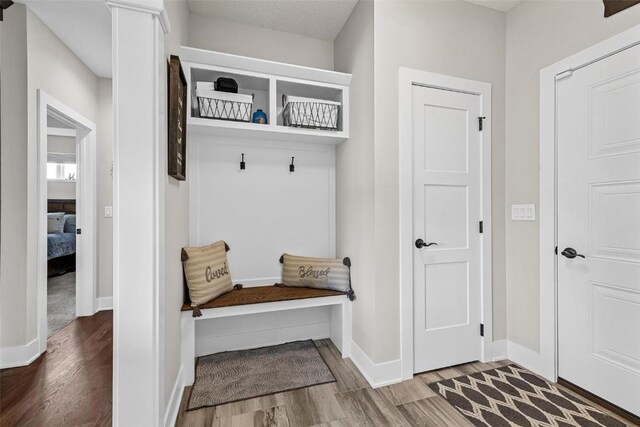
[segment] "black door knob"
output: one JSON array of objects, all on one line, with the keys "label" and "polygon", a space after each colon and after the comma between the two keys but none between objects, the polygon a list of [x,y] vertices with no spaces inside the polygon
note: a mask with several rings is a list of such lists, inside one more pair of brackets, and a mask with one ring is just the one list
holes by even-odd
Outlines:
[{"label": "black door knob", "polygon": [[576,250],[573,248],[570,247],[566,248],[560,253],[564,256],[570,259],[577,257],[585,258],[585,256],[581,254],[578,254]]},{"label": "black door knob", "polygon": [[429,243],[424,242],[424,240],[419,238],[419,239],[416,240],[415,245],[418,249],[435,245],[437,245],[438,244],[433,242]]}]

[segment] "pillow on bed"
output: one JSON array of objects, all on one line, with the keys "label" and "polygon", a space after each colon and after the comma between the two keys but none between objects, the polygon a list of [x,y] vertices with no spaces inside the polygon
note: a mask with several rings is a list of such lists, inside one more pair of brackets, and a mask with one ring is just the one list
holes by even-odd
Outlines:
[{"label": "pillow on bed", "polygon": [[226,254],[227,244],[223,241],[219,241],[208,246],[196,247],[186,247],[182,249],[182,261],[192,307],[203,304],[229,291],[233,290],[233,286],[229,270]]},{"label": "pillow on bed", "polygon": [[66,233],[76,233],[76,215],[74,214],[65,214],[63,220],[64,225],[63,232]]},{"label": "pillow on bed", "polygon": [[63,213],[48,213],[47,226],[47,234],[56,234],[63,233],[64,223],[63,219],[65,214]]}]

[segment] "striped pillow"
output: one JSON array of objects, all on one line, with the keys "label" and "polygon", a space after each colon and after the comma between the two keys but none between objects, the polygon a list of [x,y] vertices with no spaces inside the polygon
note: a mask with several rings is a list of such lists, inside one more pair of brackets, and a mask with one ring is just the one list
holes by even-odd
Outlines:
[{"label": "striped pillow", "polygon": [[182,249],[182,262],[192,307],[193,306],[201,305],[233,289],[233,286],[229,270],[226,254],[227,244],[223,241],[219,241],[210,245],[201,247],[188,247]]},{"label": "striped pillow", "polygon": [[328,289],[346,292],[350,290],[350,274],[348,258],[343,259],[327,259],[296,256],[288,254],[284,254],[281,259],[283,266],[283,282],[284,286],[305,287],[323,289]]}]

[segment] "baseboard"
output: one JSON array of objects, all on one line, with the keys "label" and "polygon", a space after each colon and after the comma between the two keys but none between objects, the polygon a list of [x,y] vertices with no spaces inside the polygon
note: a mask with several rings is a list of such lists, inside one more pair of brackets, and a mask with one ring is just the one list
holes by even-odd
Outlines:
[{"label": "baseboard", "polygon": [[543,376],[544,370],[544,363],[540,354],[521,345],[507,340],[507,352],[509,360],[537,374]]},{"label": "baseboard", "polygon": [[181,366],[176,377],[176,380],[172,389],[170,399],[167,405],[164,417],[164,427],[173,427],[176,422],[179,410],[184,388],[183,381],[183,371]]},{"label": "baseboard", "polygon": [[374,388],[382,387],[388,385],[402,382],[402,367],[400,359],[381,363],[374,363],[364,351],[352,340],[351,347],[351,360],[362,374],[370,385]]},{"label": "baseboard", "polygon": [[493,342],[493,361],[498,361],[508,359],[508,344],[507,340],[498,340]]},{"label": "baseboard", "polygon": [[113,297],[98,297],[96,301],[97,311],[100,311],[113,310]]},{"label": "baseboard", "polygon": [[39,347],[39,341],[37,338],[24,345],[4,348],[0,348],[0,369],[4,369],[24,366],[28,365],[40,356]]}]

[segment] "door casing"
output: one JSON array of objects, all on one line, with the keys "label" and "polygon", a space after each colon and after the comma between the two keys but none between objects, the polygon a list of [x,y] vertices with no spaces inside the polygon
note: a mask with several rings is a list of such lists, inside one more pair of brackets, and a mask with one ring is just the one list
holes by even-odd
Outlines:
[{"label": "door casing", "polygon": [[491,84],[401,67],[399,73],[399,211],[400,303],[401,367],[403,380],[410,379],[414,376],[413,291],[414,282],[413,271],[414,238],[413,231],[413,169],[412,154],[413,150],[412,127],[412,87],[416,85],[477,95],[481,97],[481,115],[486,117],[481,135],[482,171],[482,210],[483,214],[482,263],[482,321],[484,325],[484,336],[482,340],[481,362],[491,361],[493,357],[492,287],[491,194]]},{"label": "door casing", "polygon": [[46,170],[48,133],[47,118],[50,114],[76,130],[76,145],[79,149],[79,173],[80,179],[77,184],[76,197],[78,201],[78,226],[82,228],[84,243],[82,256],[76,259],[76,316],[90,316],[96,313],[97,277],[96,233],[97,211],[95,202],[96,188],[96,128],[95,124],[42,90],[38,89],[37,94],[38,105],[37,132],[38,145],[37,154],[37,185],[28,191],[35,193],[38,215],[37,226],[33,227],[37,232],[37,338],[39,342],[39,353],[45,352],[47,348],[47,223],[46,215],[47,209],[47,183]]},{"label": "door casing", "polygon": [[557,171],[556,105],[556,81],[579,69],[619,52],[640,44],[640,24],[630,29],[541,70],[540,75],[540,143],[539,148],[540,160],[540,202],[539,206],[540,234],[540,353],[539,361],[533,361],[536,366],[529,367],[550,381],[556,382],[558,377],[557,273],[557,257],[555,250],[557,243]]}]

